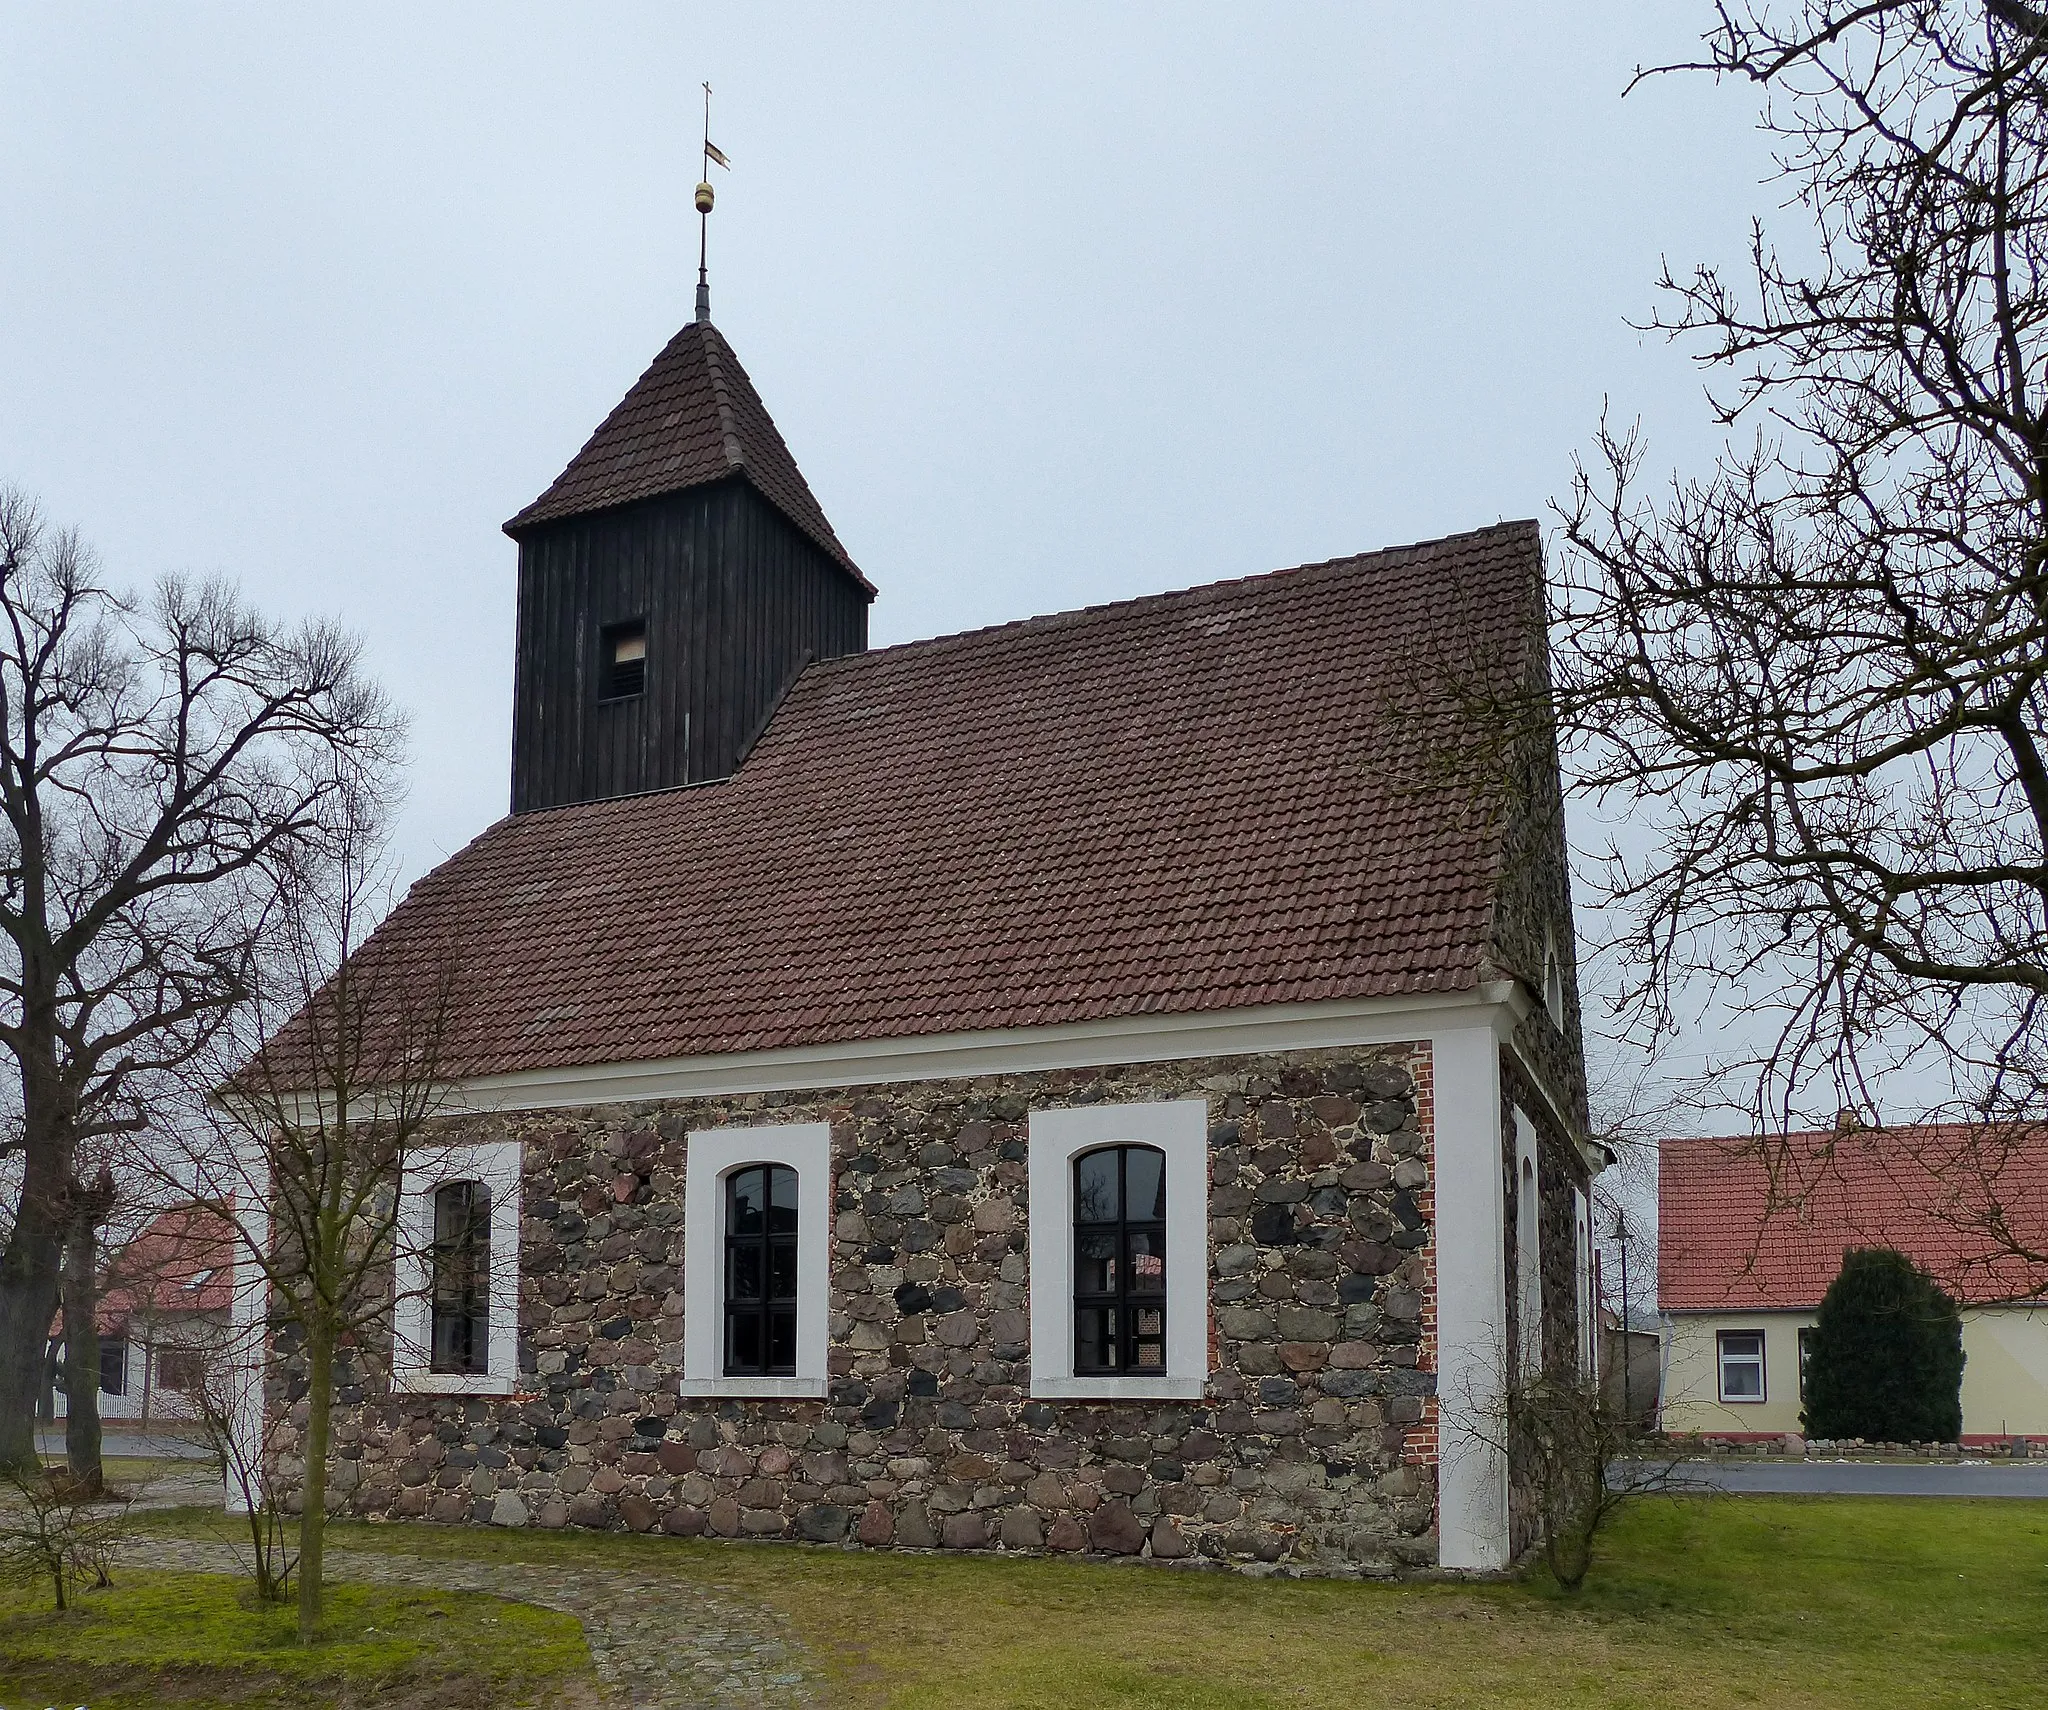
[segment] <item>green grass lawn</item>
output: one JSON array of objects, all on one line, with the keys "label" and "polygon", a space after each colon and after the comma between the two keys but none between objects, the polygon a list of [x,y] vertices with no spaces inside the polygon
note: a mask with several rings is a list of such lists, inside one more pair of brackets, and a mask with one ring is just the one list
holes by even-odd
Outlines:
[{"label": "green grass lawn", "polygon": [[612,1566],[687,1578],[785,1610],[825,1676],[826,1704],[913,1710],[966,1704],[998,1710],[1131,1705],[1243,1710],[1360,1705],[1557,1707],[1886,1706],[2018,1710],[2048,1704],[2048,1505],[2024,1501],[1743,1497],[1646,1500],[1623,1516],[1584,1590],[1568,1597],[1541,1577],[1484,1587],[1281,1581],[1143,1567],[878,1554],[569,1533],[501,1532],[399,1525],[335,1527],[337,1547]]},{"label": "green grass lawn", "polygon": [[224,1576],[166,1572],[119,1571],[113,1589],[81,1593],[76,1609],[58,1614],[44,1586],[0,1588],[0,1706],[87,1706],[91,1710],[215,1710],[340,1710],[373,1703],[405,1710],[582,1703],[589,1658],[578,1622],[569,1616],[488,1597],[400,1588],[329,1587],[325,1642],[310,1651],[296,1646],[294,1611],[255,1603],[244,1583]]}]

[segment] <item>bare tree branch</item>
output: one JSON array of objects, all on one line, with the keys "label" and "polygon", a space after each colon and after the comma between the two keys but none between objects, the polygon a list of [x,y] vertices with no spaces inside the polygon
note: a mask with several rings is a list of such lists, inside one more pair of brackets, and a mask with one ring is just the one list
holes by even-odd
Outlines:
[{"label": "bare tree branch", "polygon": [[19,1125],[4,1144],[22,1162],[0,1266],[0,1466],[34,1463],[33,1417],[43,1341],[55,1311],[59,1255],[82,1142],[141,1132],[160,1081],[210,1044],[248,993],[252,956],[283,874],[329,857],[351,791],[386,788],[401,746],[401,722],[360,670],[356,642],[326,623],[283,629],[263,621],[222,584],[164,580],[141,602],[114,594],[74,533],[50,529],[24,494],[0,489],[0,1046],[12,1060]]}]

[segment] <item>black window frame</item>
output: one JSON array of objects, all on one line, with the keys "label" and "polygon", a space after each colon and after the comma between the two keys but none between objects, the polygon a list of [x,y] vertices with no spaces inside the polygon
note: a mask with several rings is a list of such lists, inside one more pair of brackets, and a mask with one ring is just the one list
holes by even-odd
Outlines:
[{"label": "black window frame", "polygon": [[[1168,1156],[1162,1148],[1132,1141],[1088,1148],[1070,1161],[1073,1355],[1075,1377],[1165,1376],[1168,1368],[1167,1301],[1171,1279],[1166,1270],[1167,1194]],[[1106,1154],[1117,1156],[1115,1217],[1085,1219],[1081,1174],[1088,1161]],[[1158,1159],[1158,1216],[1130,1217],[1129,1164],[1132,1153],[1146,1153]],[[1084,1288],[1090,1262],[1085,1245],[1106,1238],[1113,1244],[1108,1288]],[[1133,1287],[1139,1267],[1133,1260],[1132,1236],[1147,1236],[1160,1266],[1157,1288]],[[1085,1353],[1113,1340],[1113,1363],[1088,1364]],[[1158,1356],[1155,1364],[1142,1363],[1142,1350],[1156,1345]],[[1100,1314],[1112,1313],[1105,1336]]]},{"label": "black window frame", "polygon": [[[645,696],[651,641],[647,619],[643,614],[600,626],[597,669],[598,701],[602,704],[628,701]],[[641,641],[642,650],[639,659],[625,663],[633,667],[630,686],[622,686],[621,663],[616,657],[618,643],[636,637]]]},{"label": "black window frame", "polygon": [[[128,1345],[128,1337],[122,1336],[102,1336],[98,1338],[99,1393],[117,1397],[125,1396],[127,1391],[126,1376]],[[110,1371],[115,1376],[115,1382],[108,1382]]]},{"label": "black window frame", "polygon": [[428,1253],[428,1368],[434,1375],[487,1376],[489,1365],[491,1238],[492,1195],[488,1184],[473,1178],[439,1183],[431,1194],[432,1235]]},{"label": "black window frame", "polygon": [[[721,1185],[720,1325],[722,1373],[729,1378],[795,1377],[797,1368],[798,1302],[801,1256],[800,1177],[796,1167],[772,1159],[742,1163],[725,1172]],[[759,1178],[762,1212],[758,1228],[744,1228],[740,1201],[744,1185]],[[787,1182],[786,1205],[778,1201],[777,1188]],[[745,1292],[748,1275],[755,1280],[756,1292]]]}]

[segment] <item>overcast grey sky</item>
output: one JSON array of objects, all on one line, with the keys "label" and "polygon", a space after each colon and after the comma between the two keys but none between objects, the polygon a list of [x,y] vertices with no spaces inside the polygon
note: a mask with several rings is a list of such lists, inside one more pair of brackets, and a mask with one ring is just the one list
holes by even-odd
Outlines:
[{"label": "overcast grey sky", "polygon": [[1634,66],[1687,52],[1708,17],[1705,4],[1000,7],[484,6],[276,8],[0,6],[0,473],[82,528],[122,584],[176,568],[228,574],[275,612],[331,611],[366,635],[371,665],[416,716],[414,782],[401,845],[412,878],[505,811],[515,550],[498,525],[544,488],[691,310],[700,93],[715,85],[714,136],[733,159],[712,225],[713,307],[851,553],[879,587],[873,639],[887,643],[1543,514],[1608,400],[1651,426],[1658,460],[1699,464],[1713,444],[1686,357],[1626,327],[1649,307],[1658,260],[1738,256],[1749,216],[1775,205],[1749,91],[1685,77],[1622,94]]}]

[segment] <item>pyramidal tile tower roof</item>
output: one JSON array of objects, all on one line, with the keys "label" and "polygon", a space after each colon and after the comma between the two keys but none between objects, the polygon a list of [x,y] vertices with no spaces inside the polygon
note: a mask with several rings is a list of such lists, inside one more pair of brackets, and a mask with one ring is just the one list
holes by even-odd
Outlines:
[{"label": "pyramidal tile tower roof", "polygon": [[546,523],[740,476],[869,592],[874,591],[842,546],[755,389],[728,343],[707,319],[684,325],[546,491],[503,526],[513,537]]}]

